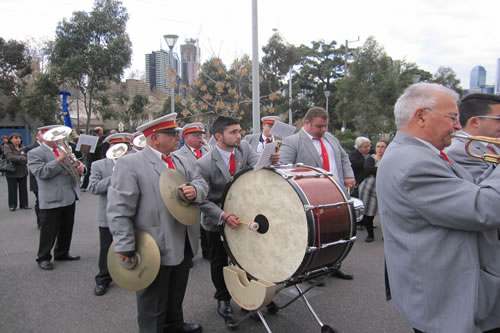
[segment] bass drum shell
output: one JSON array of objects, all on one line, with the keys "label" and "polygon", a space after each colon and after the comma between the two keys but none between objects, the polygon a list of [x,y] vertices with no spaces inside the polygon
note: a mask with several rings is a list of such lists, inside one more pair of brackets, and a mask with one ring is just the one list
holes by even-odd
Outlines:
[{"label": "bass drum shell", "polygon": [[[333,178],[326,175],[323,170],[304,166],[297,167],[293,166],[273,169],[247,170],[237,175],[227,188],[223,202],[224,211],[239,217],[241,221],[248,222],[257,221],[268,226],[266,232],[252,231],[243,224],[235,229],[225,226],[223,230],[223,242],[232,261],[254,278],[279,283],[295,278],[315,269],[336,264],[344,258],[352,247],[352,243],[341,244],[310,252],[308,248],[349,238],[355,233],[353,209],[349,207],[344,194]],[[324,205],[333,203],[341,203],[336,207],[322,208],[307,210],[304,205]]]}]

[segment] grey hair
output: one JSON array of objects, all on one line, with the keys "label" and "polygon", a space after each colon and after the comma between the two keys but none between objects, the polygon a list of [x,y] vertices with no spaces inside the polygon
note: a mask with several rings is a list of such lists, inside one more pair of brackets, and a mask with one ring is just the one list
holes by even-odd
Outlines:
[{"label": "grey hair", "polygon": [[361,137],[357,137],[355,140],[354,148],[357,149],[359,149],[363,143],[367,142],[371,142],[370,141],[367,137],[359,136]]},{"label": "grey hair", "polygon": [[436,93],[440,92],[449,96],[458,102],[460,97],[455,91],[436,83],[416,83],[406,88],[404,92],[398,99],[394,107],[395,121],[398,130],[402,126],[407,124],[411,119],[415,111],[420,108],[432,108],[437,104]]}]

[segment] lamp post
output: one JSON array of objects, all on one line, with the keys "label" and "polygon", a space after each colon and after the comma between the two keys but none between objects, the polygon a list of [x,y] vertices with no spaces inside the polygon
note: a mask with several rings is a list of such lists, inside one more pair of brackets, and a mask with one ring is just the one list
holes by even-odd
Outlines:
[{"label": "lamp post", "polygon": [[326,108],[325,108],[328,115],[328,100],[331,93],[330,91],[326,90],[325,89],[324,94],[326,98]]},{"label": "lamp post", "polygon": [[[292,104],[293,100],[292,91],[292,83],[293,65],[290,65],[289,68],[288,74],[289,94],[289,125],[293,125],[292,112]],[[273,28],[272,31],[279,34],[287,44],[290,44],[283,35],[277,28]]]},{"label": "lamp post", "polygon": [[[349,42],[356,42],[360,41],[360,38],[359,35],[357,40],[350,41],[346,40],[345,46],[344,63],[344,77],[347,77],[348,75],[348,46]],[[345,130],[346,124],[345,115],[343,112],[342,121],[342,127],[341,131],[343,132]]]},{"label": "lamp post", "polygon": [[[169,60],[170,64],[170,69],[172,74],[174,73],[173,66],[173,60],[174,62],[173,53],[173,49],[177,41],[178,37],[177,35],[164,35],[164,38],[170,50]],[[171,113],[174,113],[175,111],[174,95],[175,91],[175,79],[176,79],[175,75],[172,75],[172,77],[174,84],[172,84],[170,88],[171,108]]]}]

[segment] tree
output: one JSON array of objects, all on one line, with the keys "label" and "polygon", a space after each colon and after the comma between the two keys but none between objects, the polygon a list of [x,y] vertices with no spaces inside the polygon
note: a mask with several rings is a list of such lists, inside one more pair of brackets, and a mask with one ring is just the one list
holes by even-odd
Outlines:
[{"label": "tree", "polygon": [[37,73],[34,77],[33,82],[22,91],[20,95],[22,110],[22,116],[34,131],[38,126],[53,124],[56,118],[62,119],[61,107],[60,105],[58,92],[59,90],[55,79],[51,74],[45,73]]},{"label": "tree", "polygon": [[128,20],[127,10],[122,6],[120,1],[112,0],[95,0],[93,11],[89,13],[81,11],[75,12],[69,21],[64,20],[57,25],[56,36],[50,59],[55,68],[61,82],[68,82],[79,90],[83,98],[84,107],[87,117],[86,130],[89,131],[90,120],[97,104],[96,98],[99,93],[103,93],[106,89],[107,84],[111,81],[119,82],[125,68],[129,66],[131,61],[131,43],[126,30],[126,24]]},{"label": "tree", "polygon": [[8,114],[13,118],[20,107],[19,95],[25,84],[24,80],[31,72],[31,59],[26,50],[25,44],[14,40],[5,41],[4,39],[0,37],[0,118]]},{"label": "tree", "polygon": [[457,77],[456,74],[450,67],[440,66],[437,71],[432,78],[432,82],[438,83],[451,89],[457,92],[458,94],[462,95],[463,91],[460,87],[460,81]]}]

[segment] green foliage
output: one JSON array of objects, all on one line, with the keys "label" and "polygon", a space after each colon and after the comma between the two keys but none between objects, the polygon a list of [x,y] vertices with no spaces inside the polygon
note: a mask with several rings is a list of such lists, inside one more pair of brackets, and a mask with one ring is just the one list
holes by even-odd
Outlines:
[{"label": "green foliage", "polygon": [[0,37],[0,118],[8,114],[12,117],[19,111],[21,102],[19,99],[19,95],[26,83],[24,79],[31,73],[31,57],[27,54],[25,44],[12,40],[6,41]]},{"label": "green foliage", "polygon": [[36,128],[45,125],[53,124],[56,119],[62,120],[62,112],[58,92],[59,91],[57,83],[55,79],[51,74],[43,73],[38,73],[30,86],[22,91],[20,97],[22,109],[24,114],[29,121],[32,128]]},{"label": "green foliage", "polygon": [[334,136],[335,134],[335,136],[339,141],[341,145],[347,153],[349,153],[354,150],[354,146],[355,140],[357,136],[354,132],[349,129],[347,129],[343,131],[339,130],[335,130]]},{"label": "green foliage", "polygon": [[455,91],[460,95],[462,95],[463,91],[460,87],[460,81],[457,77],[455,72],[449,67],[440,66],[437,71],[432,78],[432,82],[438,83],[451,89]]},{"label": "green foliage", "polygon": [[81,11],[75,12],[69,21],[64,20],[57,25],[56,36],[50,59],[55,68],[61,82],[68,82],[80,91],[84,99],[84,105],[87,116],[87,133],[92,112],[93,114],[95,101],[106,101],[103,97],[97,98],[99,93],[105,90],[108,83],[113,80],[119,82],[125,68],[130,65],[132,51],[130,39],[126,31],[126,25],[128,18],[127,12],[119,0],[96,0],[93,9],[90,13]]}]

